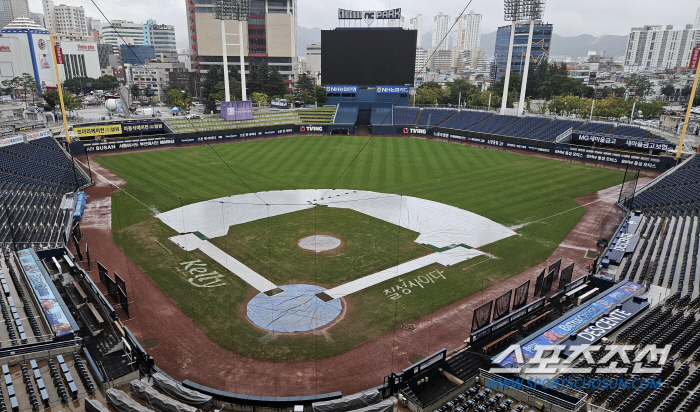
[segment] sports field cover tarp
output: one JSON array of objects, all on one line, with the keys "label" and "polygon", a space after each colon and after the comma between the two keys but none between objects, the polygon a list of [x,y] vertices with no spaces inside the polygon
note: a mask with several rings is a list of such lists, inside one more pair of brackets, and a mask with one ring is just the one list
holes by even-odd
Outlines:
[{"label": "sports field cover tarp", "polygon": [[179,383],[159,373],[152,375],[155,386],[170,395],[188,404],[204,410],[210,410],[212,407],[212,397],[208,395],[195,391],[185,387]]},{"label": "sports field cover tarp", "polygon": [[102,403],[97,400],[93,400],[88,398],[85,398],[85,410],[88,412],[110,412],[108,408],[103,405]]},{"label": "sports field cover tarp", "polygon": [[312,208],[317,204],[335,208],[343,208],[350,209],[411,230],[420,233],[415,242],[442,248],[462,244],[477,248],[514,235],[513,231],[480,215],[449,205],[415,197],[367,191],[358,191],[342,189],[301,189],[251,193],[215,199],[185,206],[157,215],[159,219],[179,233],[199,232],[208,238],[216,238],[226,235],[229,227],[261,219]]},{"label": "sports field cover tarp", "polygon": [[106,396],[107,402],[120,412],[152,412],[151,409],[146,408],[130,398],[127,394],[119,390],[112,388],[106,389]]},{"label": "sports field cover tarp", "polygon": [[362,408],[351,411],[349,412],[391,412],[393,409],[393,400],[388,399],[379,403]]},{"label": "sports field cover tarp", "polygon": [[381,397],[377,389],[373,389],[346,396],[338,399],[322,402],[313,403],[312,406],[315,412],[346,412],[360,409],[380,403]]},{"label": "sports field cover tarp", "polygon": [[161,394],[140,380],[133,380],[130,384],[132,394],[140,399],[145,403],[152,406],[159,411],[168,412],[199,412],[197,408],[184,404],[168,396]]}]

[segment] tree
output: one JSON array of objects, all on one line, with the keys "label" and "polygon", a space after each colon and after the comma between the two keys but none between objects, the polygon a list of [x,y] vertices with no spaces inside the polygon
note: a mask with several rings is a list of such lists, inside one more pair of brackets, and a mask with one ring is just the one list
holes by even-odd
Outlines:
[{"label": "tree", "polygon": [[297,81],[295,87],[296,90],[305,90],[309,92],[313,92],[314,90],[314,85],[311,79],[306,74],[302,74]]},{"label": "tree", "polygon": [[661,88],[661,94],[665,96],[666,96],[667,99],[671,97],[671,96],[675,94],[675,89],[673,85],[669,84],[666,85]]},{"label": "tree", "polygon": [[271,67],[268,64],[267,60],[263,60],[259,66],[251,69],[247,81],[247,89],[251,92],[258,92],[263,93],[271,97],[280,97],[288,93],[288,87],[277,68]]},{"label": "tree", "polygon": [[[223,101],[225,98],[225,88],[224,81],[223,66],[212,66],[205,75],[200,84],[200,92],[202,99],[210,101],[212,107],[214,101]],[[240,82],[240,75],[237,67],[229,65],[228,69],[229,75],[229,83],[231,96],[232,100],[240,100],[242,93]]]},{"label": "tree", "polygon": [[627,89],[634,93],[638,96],[642,98],[652,93],[652,83],[648,79],[637,74],[632,74],[628,80],[627,85]]},{"label": "tree", "polygon": [[38,92],[39,88],[35,78],[31,75],[27,73],[23,73],[21,77],[20,83],[24,90],[25,98],[25,104],[27,99],[26,93],[30,92],[32,96],[32,102],[34,102],[34,95]]},{"label": "tree", "polygon": [[458,105],[460,101],[460,93],[461,95],[461,100],[462,104],[466,104],[466,103],[472,95],[479,94],[479,90],[477,86],[466,81],[462,79],[456,79],[452,82],[448,82],[446,86],[449,93],[448,103],[454,105]]},{"label": "tree", "polygon": [[314,88],[315,95],[318,106],[324,106],[327,98],[325,88],[321,86],[317,85]]},{"label": "tree", "polygon": [[191,106],[192,100],[189,90],[181,91],[175,88],[170,87],[165,89],[165,96],[167,100],[171,105],[176,106],[183,109],[187,109]]},{"label": "tree", "polygon": [[663,113],[665,104],[663,100],[659,99],[654,100],[649,102],[638,99],[636,103],[635,109],[641,111],[644,119],[654,118],[659,117]]},{"label": "tree", "polygon": [[131,89],[130,87],[130,92],[133,98],[138,98],[140,95],[140,90],[137,84],[132,84]]},{"label": "tree", "polygon": [[264,106],[268,104],[270,100],[268,96],[263,93],[255,92],[254,91],[251,95],[251,100],[252,102],[261,106]]},{"label": "tree", "polygon": [[58,91],[53,91],[51,92],[43,93],[42,96],[46,103],[52,110],[56,108],[55,107],[59,105],[60,101],[59,100],[59,95]]}]

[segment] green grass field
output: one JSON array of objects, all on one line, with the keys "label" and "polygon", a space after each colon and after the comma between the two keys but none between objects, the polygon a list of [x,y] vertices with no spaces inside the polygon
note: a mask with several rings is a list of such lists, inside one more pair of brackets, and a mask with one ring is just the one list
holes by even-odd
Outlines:
[{"label": "green grass field", "polygon": [[[287,361],[329,357],[345,351],[544,261],[585,213],[573,199],[621,183],[624,172],[511,153],[426,140],[389,137],[370,137],[306,136],[94,157],[97,161],[130,183],[112,196],[112,226],[115,243],[220,346],[246,356]],[[432,265],[402,277],[407,281],[439,268],[445,278],[424,287],[414,288],[394,301],[384,293],[398,282],[394,279],[345,297],[347,312],[343,319],[321,333],[271,335],[253,325],[246,317],[246,302],[258,292],[198,251],[185,252],[167,239],[177,233],[156,219],[153,214],[209,199],[255,191],[326,188],[330,187],[404,194],[445,203],[477,213],[506,226],[522,226],[514,236],[480,248],[496,258],[480,257],[449,267]],[[320,207],[230,227],[228,234],[211,242],[279,285],[302,282],[332,287],[432,252],[426,247],[413,242],[418,234],[349,210]],[[201,259],[211,269],[226,274],[226,285],[212,289],[192,287],[178,269],[185,262]],[[296,247],[297,239],[317,232],[338,235],[345,243],[340,249],[318,255]],[[466,334],[471,325],[455,323],[455,333]]]}]

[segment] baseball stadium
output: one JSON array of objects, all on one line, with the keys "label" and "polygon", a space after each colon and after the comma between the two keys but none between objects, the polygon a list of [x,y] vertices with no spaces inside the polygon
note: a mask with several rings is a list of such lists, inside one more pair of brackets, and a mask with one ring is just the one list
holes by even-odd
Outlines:
[{"label": "baseball stadium", "polygon": [[[6,381],[0,388],[0,410],[74,409],[120,412],[281,411],[577,411],[698,410],[700,375],[700,276],[696,280],[700,233],[700,162],[695,149],[643,127],[507,111],[409,106],[416,55],[407,61],[376,51],[393,48],[402,56],[416,50],[414,30],[340,28],[322,31],[326,107],[267,110],[251,107],[246,119],[226,120],[228,114],[189,118],[107,120],[75,125],[70,133],[36,122],[5,121],[13,136],[0,138],[0,278],[3,290],[0,304],[7,330],[0,329],[0,361]],[[522,379],[574,382],[591,378],[613,380],[622,376],[660,385],[644,390],[608,385],[514,385]],[[538,370],[544,352],[568,367],[560,370]],[[348,70],[348,60],[368,60],[368,70]],[[627,363],[611,371],[602,366],[612,360]],[[646,358],[649,345],[667,350]],[[618,359],[607,351],[622,344]],[[368,57],[365,44],[377,45]]]}]

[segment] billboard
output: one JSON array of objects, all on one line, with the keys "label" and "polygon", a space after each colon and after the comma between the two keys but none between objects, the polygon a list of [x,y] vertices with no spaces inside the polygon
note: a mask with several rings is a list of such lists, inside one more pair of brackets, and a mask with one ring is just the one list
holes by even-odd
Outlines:
[{"label": "billboard", "polygon": [[252,101],[235,101],[231,102],[221,102],[221,114],[223,119],[227,121],[249,120],[253,119]]},{"label": "billboard", "polygon": [[164,122],[139,122],[137,123],[126,123],[122,124],[122,134],[132,134],[148,132],[163,132],[164,128]]},{"label": "billboard", "polygon": [[333,85],[382,86],[405,86],[414,84],[414,79],[417,33],[416,30],[385,29],[348,29],[324,30],[321,34],[322,51],[321,56],[321,70],[324,84]]},{"label": "billboard", "polygon": [[100,125],[80,127],[74,127],[73,130],[79,138],[86,137],[102,136],[113,135],[118,135],[122,134],[122,124],[111,124],[109,125]]}]

